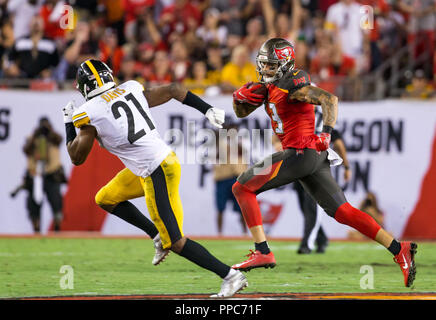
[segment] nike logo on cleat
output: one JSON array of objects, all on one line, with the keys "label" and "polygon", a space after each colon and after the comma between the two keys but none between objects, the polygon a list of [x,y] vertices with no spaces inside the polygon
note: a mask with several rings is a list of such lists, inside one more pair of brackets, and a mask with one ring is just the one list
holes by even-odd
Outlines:
[{"label": "nike logo on cleat", "polygon": [[406,260],[404,256],[404,254],[402,255],[403,259],[405,265],[401,267],[404,269],[407,269],[408,267],[407,261]]}]

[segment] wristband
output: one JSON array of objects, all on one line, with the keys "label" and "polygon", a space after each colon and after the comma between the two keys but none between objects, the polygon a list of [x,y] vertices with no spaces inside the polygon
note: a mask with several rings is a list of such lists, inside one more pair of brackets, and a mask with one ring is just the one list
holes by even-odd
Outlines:
[{"label": "wristband", "polygon": [[196,109],[202,113],[205,114],[212,106],[207,103],[199,97],[191,92],[189,90],[185,98],[182,102],[184,104],[192,107]]},{"label": "wristband", "polygon": [[330,134],[332,133],[333,127],[327,125],[323,125],[323,127],[322,132]]},{"label": "wristband", "polygon": [[72,122],[69,122],[65,124],[66,132],[66,144],[68,145],[69,142],[74,140],[76,138],[77,134],[74,126]]}]

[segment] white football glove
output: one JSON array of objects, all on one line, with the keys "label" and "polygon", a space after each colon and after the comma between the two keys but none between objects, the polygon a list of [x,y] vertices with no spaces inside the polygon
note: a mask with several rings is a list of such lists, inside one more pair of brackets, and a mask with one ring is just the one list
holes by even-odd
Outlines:
[{"label": "white football glove", "polygon": [[219,128],[223,128],[222,124],[224,123],[225,117],[225,111],[221,109],[217,108],[210,108],[206,113],[205,115],[212,125]]},{"label": "white football glove", "polygon": [[73,122],[72,119],[73,114],[76,108],[75,101],[73,100],[69,102],[68,103],[62,110],[63,111],[64,123],[69,123]]}]

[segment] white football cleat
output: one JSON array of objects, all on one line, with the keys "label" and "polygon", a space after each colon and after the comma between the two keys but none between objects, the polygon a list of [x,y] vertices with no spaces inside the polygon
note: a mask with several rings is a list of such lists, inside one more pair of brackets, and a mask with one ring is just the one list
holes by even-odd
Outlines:
[{"label": "white football cleat", "polygon": [[170,250],[166,249],[163,249],[163,248],[159,233],[154,239],[153,239],[155,251],[155,255],[152,261],[152,264],[156,266],[157,265],[161,263],[166,257],[169,253]]},{"label": "white football cleat", "polygon": [[230,297],[234,295],[236,293],[242,290],[248,286],[248,282],[246,278],[242,272],[235,270],[232,269],[232,271],[235,271],[233,275],[228,278],[230,279],[224,279],[219,293],[209,296],[212,298],[221,298]]}]

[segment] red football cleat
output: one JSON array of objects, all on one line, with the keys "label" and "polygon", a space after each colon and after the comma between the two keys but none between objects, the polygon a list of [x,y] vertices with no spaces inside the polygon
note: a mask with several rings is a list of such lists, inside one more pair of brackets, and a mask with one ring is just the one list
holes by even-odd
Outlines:
[{"label": "red football cleat", "polygon": [[250,258],[245,261],[241,263],[233,265],[232,268],[235,269],[243,271],[248,271],[254,268],[264,267],[267,268],[274,268],[276,265],[275,257],[271,251],[269,254],[263,254],[258,250],[257,249],[254,253],[251,249],[250,252],[247,256]]},{"label": "red football cleat", "polygon": [[401,242],[401,249],[399,253],[393,258],[396,263],[400,265],[402,271],[404,276],[404,282],[406,287],[410,287],[415,279],[416,271],[416,267],[414,259],[414,255],[416,254],[417,250],[417,244],[410,242]]}]

